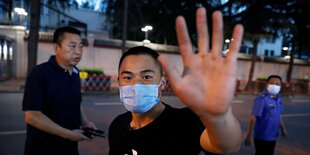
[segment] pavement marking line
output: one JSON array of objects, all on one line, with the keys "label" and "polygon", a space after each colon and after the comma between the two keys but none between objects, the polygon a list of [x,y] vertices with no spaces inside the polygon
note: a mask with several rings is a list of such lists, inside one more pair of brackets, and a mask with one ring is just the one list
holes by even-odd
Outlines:
[{"label": "pavement marking line", "polygon": [[310,100],[304,99],[294,99],[296,100],[291,100],[291,102],[296,103],[296,102],[299,103],[310,103]]},{"label": "pavement marking line", "polygon": [[26,130],[19,130],[17,131],[10,131],[4,132],[0,132],[0,135],[11,135],[22,134],[26,134]]},{"label": "pavement marking line", "polygon": [[286,114],[280,115],[283,117],[292,117],[305,116],[310,116],[310,113],[303,113],[299,114]]},{"label": "pavement marking line", "polygon": [[99,106],[110,106],[113,105],[111,106],[119,105],[123,105],[119,102],[95,102],[94,105]]},{"label": "pavement marking line", "polygon": [[232,103],[244,103],[244,100],[233,100]]}]

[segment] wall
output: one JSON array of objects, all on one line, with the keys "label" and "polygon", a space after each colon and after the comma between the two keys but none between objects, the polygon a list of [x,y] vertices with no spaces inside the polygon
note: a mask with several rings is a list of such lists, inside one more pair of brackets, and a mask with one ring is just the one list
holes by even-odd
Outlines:
[{"label": "wall", "polygon": [[[87,46],[89,47],[84,47],[84,51],[82,60],[77,67],[97,68],[102,69],[108,75],[116,76],[117,74],[119,60],[121,56],[121,49],[117,48],[99,47],[93,47]],[[286,77],[286,73],[288,68],[288,64],[275,63],[267,62],[256,62],[254,75],[252,80],[256,80],[257,77],[267,76],[272,74],[276,74],[281,76],[285,81]],[[248,80],[249,73],[251,64],[251,60],[238,60],[237,77],[238,80]],[[52,44],[48,43],[39,43],[38,63],[47,61],[50,55],[53,54],[52,48]],[[293,79],[300,78],[310,78],[310,66],[294,65],[292,77]],[[174,54],[169,54],[169,52],[161,52],[161,54],[168,57],[173,63],[177,68],[178,72],[181,74],[183,70],[183,64],[181,56],[178,54],[172,53]]]}]

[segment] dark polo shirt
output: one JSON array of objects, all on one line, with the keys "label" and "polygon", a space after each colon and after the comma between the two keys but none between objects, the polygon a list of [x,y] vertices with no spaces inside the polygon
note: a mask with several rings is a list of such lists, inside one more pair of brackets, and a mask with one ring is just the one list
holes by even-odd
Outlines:
[{"label": "dark polo shirt", "polygon": [[[81,122],[81,116],[80,105],[82,99],[80,89],[80,82],[78,70],[74,66],[72,75],[70,75],[68,71],[59,66],[56,60],[55,56],[51,56],[48,62],[39,65],[33,68],[27,79],[24,93],[23,104],[23,111],[40,111],[57,124],[68,129],[79,129]],[[27,135],[25,149],[25,154],[37,155],[62,154],[70,155],[73,154],[78,154],[77,142],[73,142],[54,135],[49,134],[34,127],[27,124]]]}]

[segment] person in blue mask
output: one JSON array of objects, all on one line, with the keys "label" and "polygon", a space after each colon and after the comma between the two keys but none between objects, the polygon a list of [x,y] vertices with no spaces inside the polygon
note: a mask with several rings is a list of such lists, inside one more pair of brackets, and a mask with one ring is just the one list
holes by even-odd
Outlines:
[{"label": "person in blue mask", "polygon": [[[206,19],[206,10],[203,8],[198,8],[196,16],[197,20],[198,40],[198,54],[194,53],[191,42],[189,38],[185,21],[182,16],[177,17],[176,22],[176,28],[180,51],[183,59],[184,69],[183,74],[179,74],[173,63],[169,59],[146,47],[133,47],[123,54],[120,60],[118,73],[119,75],[120,98],[122,103],[128,111],[116,117],[111,124],[109,130],[109,155],[157,154],[168,155],[174,154],[183,155],[188,155],[199,154],[203,149],[208,154],[228,154],[238,151],[242,141],[240,124],[232,113],[231,104],[234,94],[236,80],[237,56],[240,46],[243,33],[243,29],[242,25],[237,25],[234,30],[233,35],[233,40],[230,45],[229,52],[226,58],[222,57],[223,41],[223,24],[221,12],[217,11],[212,14],[213,22],[212,51],[210,48],[208,30]],[[166,84],[166,79],[163,75],[163,69],[168,77],[168,79],[174,92],[187,107],[182,109],[174,108],[165,103],[161,100],[162,90]]]},{"label": "person in blue mask", "polygon": [[282,80],[280,76],[276,75],[272,75],[267,78],[266,89],[261,94],[256,97],[253,107],[252,114],[250,118],[248,128],[248,132],[245,141],[245,146],[250,146],[253,142],[253,128],[254,130],[254,142],[256,151],[255,155],[273,155],[275,149],[276,141],[281,128],[283,138],[288,136],[288,135],[283,121],[281,117],[283,110],[281,99],[279,94],[281,87]]}]

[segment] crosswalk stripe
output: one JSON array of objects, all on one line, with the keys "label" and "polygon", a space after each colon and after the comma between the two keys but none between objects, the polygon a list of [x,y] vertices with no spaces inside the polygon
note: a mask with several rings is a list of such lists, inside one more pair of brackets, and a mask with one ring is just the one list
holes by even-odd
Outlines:
[{"label": "crosswalk stripe", "polygon": [[99,106],[110,106],[113,105],[111,106],[117,105],[121,105],[121,103],[119,102],[95,102],[94,105]]},{"label": "crosswalk stripe", "polygon": [[244,103],[244,100],[233,100],[232,103]]},{"label": "crosswalk stripe", "polygon": [[310,100],[304,99],[294,99],[296,100],[291,100],[291,102],[296,103],[310,103]]},{"label": "crosswalk stripe", "polygon": [[15,131],[10,131],[4,132],[0,132],[0,135],[10,135],[21,134],[25,134],[26,132],[26,130],[19,130]]},{"label": "crosswalk stripe", "polygon": [[283,114],[282,117],[292,117],[305,116],[310,116],[310,113],[301,113],[299,114]]}]

